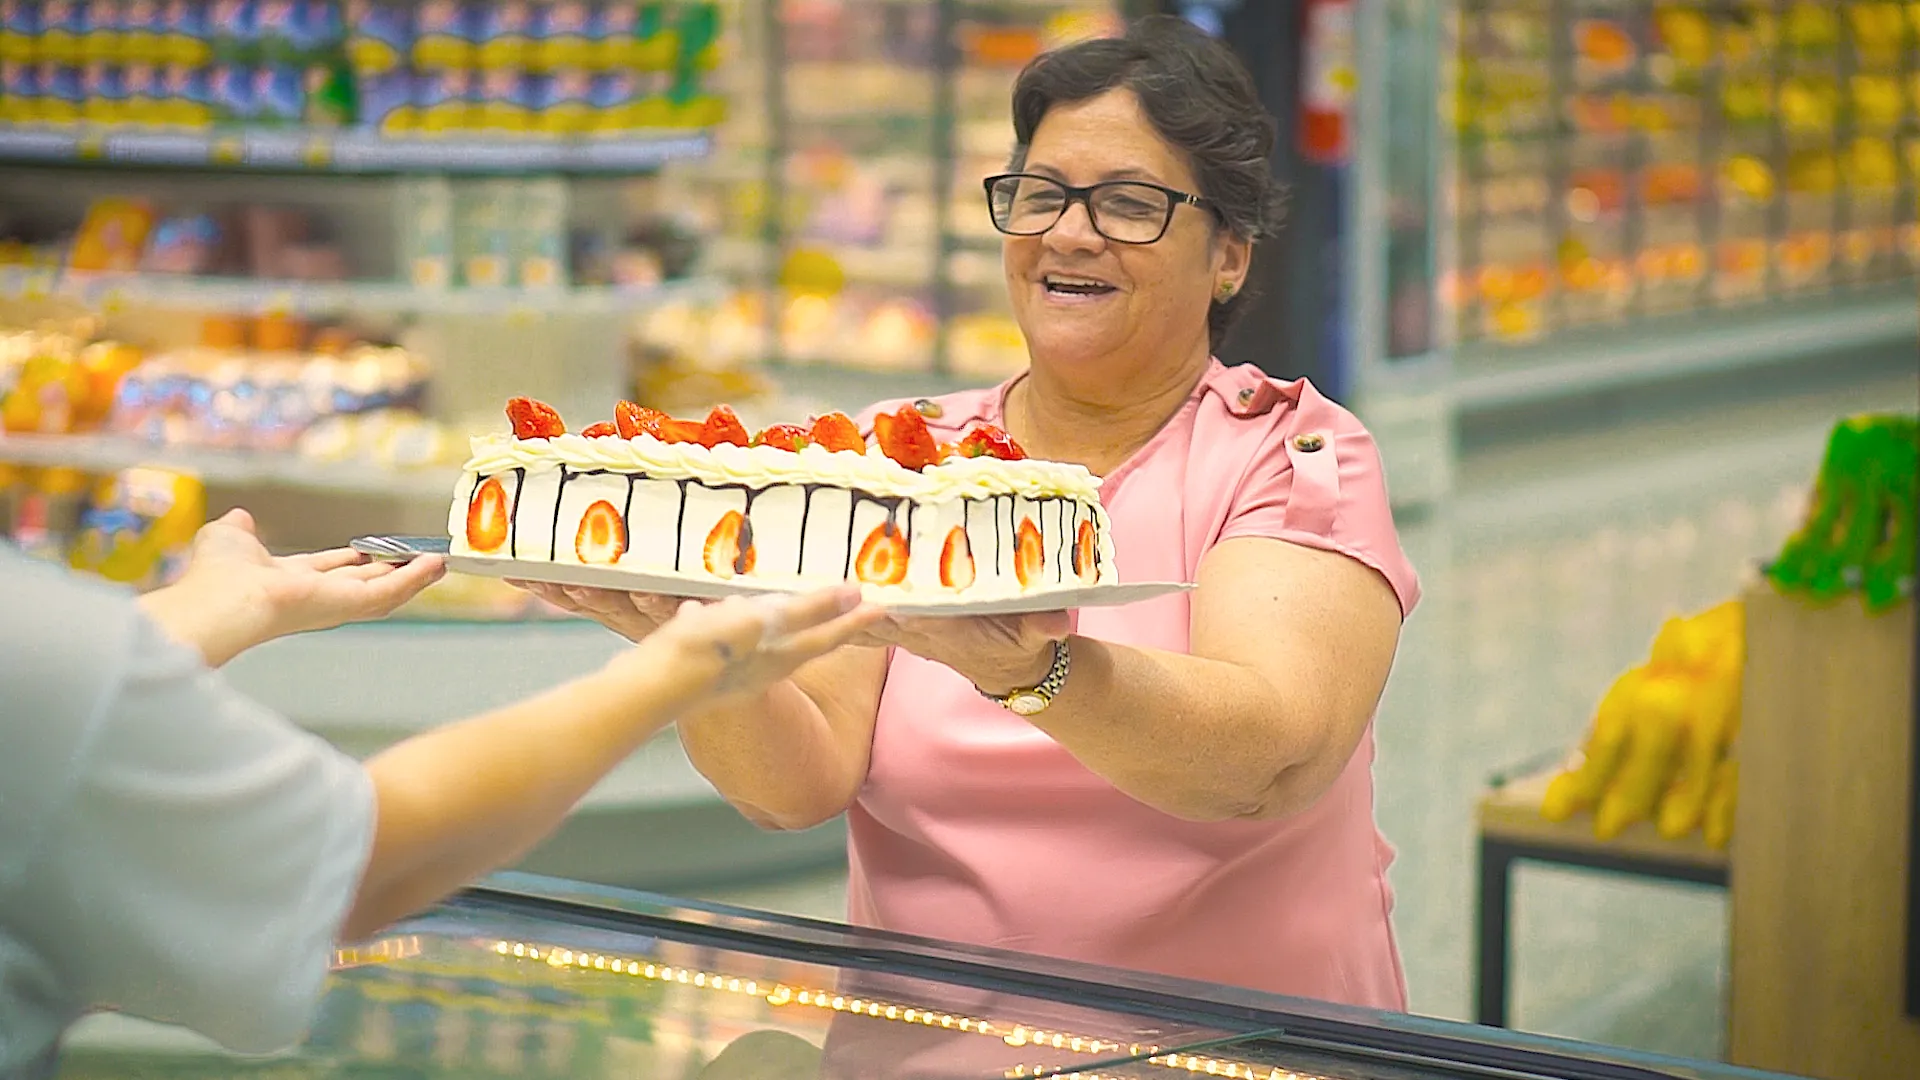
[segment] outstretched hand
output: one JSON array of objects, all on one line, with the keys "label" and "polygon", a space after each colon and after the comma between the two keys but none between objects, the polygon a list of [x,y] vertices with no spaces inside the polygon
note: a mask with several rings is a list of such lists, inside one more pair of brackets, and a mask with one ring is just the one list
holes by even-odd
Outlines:
[{"label": "outstretched hand", "polygon": [[645,637],[640,647],[615,660],[657,674],[664,671],[689,695],[707,697],[710,702],[755,698],[808,662],[856,639],[885,616],[882,608],[862,602],[858,587],[843,586],[795,596],[769,595],[730,598],[712,603],[680,601],[677,612]]},{"label": "outstretched hand", "polygon": [[248,647],[285,635],[385,617],[445,574],[444,559],[424,556],[402,565],[376,562],[357,552],[341,549],[274,557],[259,540],[250,514],[237,508],[203,527],[195,537],[185,572],[175,584],[142,598],[148,612],[178,639],[198,647],[215,667]]}]

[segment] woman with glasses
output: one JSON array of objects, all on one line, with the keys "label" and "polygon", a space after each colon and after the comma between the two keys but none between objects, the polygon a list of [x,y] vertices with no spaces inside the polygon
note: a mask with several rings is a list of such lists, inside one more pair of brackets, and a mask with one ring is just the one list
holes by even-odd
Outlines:
[{"label": "woman with glasses", "polygon": [[[1005,283],[1030,353],[1030,368],[1002,386],[920,403],[937,438],[951,439],[979,421],[1004,426],[1034,457],[1081,463],[1102,477],[1121,580],[1196,580],[1197,591],[1124,607],[1025,617],[888,621],[870,641],[814,661],[746,707],[710,710],[679,724],[693,762],[749,818],[771,828],[802,829],[846,813],[850,827],[850,919],[865,925],[1366,1006],[1405,1008],[1405,986],[1390,926],[1389,849],[1373,824],[1371,721],[1419,586],[1394,532],[1376,446],[1356,419],[1303,381],[1283,382],[1212,358],[1241,306],[1253,244],[1276,226],[1278,198],[1268,165],[1275,135],[1248,75],[1228,49],[1177,19],[1146,19],[1120,38],[1082,43],[1039,57],[1020,75],[1011,104],[1018,145],[1007,173],[985,180],[985,210],[1003,235]],[[545,589],[547,597],[640,638],[667,612],[659,597]]]}]

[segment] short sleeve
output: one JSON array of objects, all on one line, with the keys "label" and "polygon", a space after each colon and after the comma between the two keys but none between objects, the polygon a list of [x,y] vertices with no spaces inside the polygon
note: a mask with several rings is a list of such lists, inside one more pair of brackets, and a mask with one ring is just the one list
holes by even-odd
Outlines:
[{"label": "short sleeve", "polygon": [[44,766],[65,776],[13,893],[23,918],[16,923],[74,1000],[194,1028],[235,1050],[261,1053],[298,1042],[307,1026],[326,972],[333,939],[351,904],[372,842],[374,803],[371,783],[358,763],[237,692],[142,616],[129,598],[122,602],[109,654],[80,659],[51,655],[51,667],[96,678],[88,715],[20,717],[22,722],[79,726],[69,757]]},{"label": "short sleeve", "polygon": [[1281,415],[1248,468],[1230,506],[1219,539],[1252,536],[1276,539],[1346,555],[1378,571],[1393,588],[1405,618],[1417,605],[1421,591],[1416,573],[1401,547],[1390,506],[1381,459],[1372,436],[1351,413],[1315,395],[1301,409]]}]

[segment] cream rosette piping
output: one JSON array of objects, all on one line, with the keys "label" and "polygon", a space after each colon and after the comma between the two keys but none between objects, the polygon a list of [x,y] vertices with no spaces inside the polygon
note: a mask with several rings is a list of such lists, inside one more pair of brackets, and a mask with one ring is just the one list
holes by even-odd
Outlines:
[{"label": "cream rosette piping", "polygon": [[855,489],[880,497],[907,497],[925,502],[959,498],[980,499],[1011,495],[1032,499],[1065,498],[1098,503],[1099,479],[1079,465],[1035,460],[1007,461],[990,458],[956,458],[917,472],[896,464],[876,447],[863,454],[830,451],[810,445],[797,452],[771,447],[718,446],[710,449],[692,444],[669,444],[645,435],[632,439],[590,438],[569,434],[552,439],[518,439],[500,434],[473,438],[465,472],[482,477],[521,468],[531,473],[564,467],[577,471],[603,470],[640,474],[663,481],[691,480],[710,486],[741,485],[758,488],[780,485],[827,484]]}]

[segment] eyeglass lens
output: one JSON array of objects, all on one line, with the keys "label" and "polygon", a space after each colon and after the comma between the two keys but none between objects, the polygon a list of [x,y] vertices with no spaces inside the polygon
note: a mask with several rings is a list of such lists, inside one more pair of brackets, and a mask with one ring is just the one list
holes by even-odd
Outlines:
[{"label": "eyeglass lens", "polygon": [[[1087,201],[1094,229],[1107,238],[1121,243],[1152,243],[1163,233],[1170,218],[1171,198],[1163,191],[1151,185],[1124,181],[1112,181],[1093,186]],[[1069,195],[1062,184],[1039,177],[1017,176],[1003,178],[994,184],[989,202],[995,225],[1001,231],[1017,235],[1036,235],[1047,231],[1065,215]]]}]

